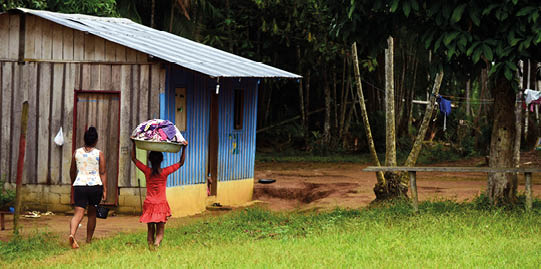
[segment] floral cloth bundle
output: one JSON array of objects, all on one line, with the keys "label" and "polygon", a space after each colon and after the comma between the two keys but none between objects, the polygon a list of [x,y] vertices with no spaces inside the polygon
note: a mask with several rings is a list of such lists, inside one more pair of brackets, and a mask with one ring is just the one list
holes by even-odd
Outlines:
[{"label": "floral cloth bundle", "polygon": [[183,143],[185,140],[179,131],[173,123],[167,120],[157,119],[153,119],[141,123],[134,129],[132,133],[131,138],[135,139],[142,140],[157,142],[164,142]]}]

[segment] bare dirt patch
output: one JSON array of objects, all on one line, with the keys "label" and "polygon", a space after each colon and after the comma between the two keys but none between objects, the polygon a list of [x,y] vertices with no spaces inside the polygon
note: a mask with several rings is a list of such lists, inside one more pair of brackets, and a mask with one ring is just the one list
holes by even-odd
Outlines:
[{"label": "bare dirt patch", "polygon": [[[266,163],[256,163],[254,193],[254,199],[263,201],[270,210],[295,210],[332,209],[336,207],[351,208],[360,208],[366,206],[375,199],[373,188],[376,182],[375,172],[362,172],[366,165],[350,163],[289,163],[270,162]],[[449,199],[461,202],[472,199],[485,190],[487,174],[483,173],[442,173],[420,172],[417,176],[419,200],[430,200]],[[480,166],[486,163],[485,158],[475,158],[437,164],[433,166]],[[526,167],[539,167],[541,163],[536,152],[522,154],[521,166]],[[539,197],[541,192],[541,175],[533,174],[534,196]],[[276,179],[276,182],[271,184],[259,184],[257,179]],[[524,177],[519,175],[519,193],[524,191]]]}]

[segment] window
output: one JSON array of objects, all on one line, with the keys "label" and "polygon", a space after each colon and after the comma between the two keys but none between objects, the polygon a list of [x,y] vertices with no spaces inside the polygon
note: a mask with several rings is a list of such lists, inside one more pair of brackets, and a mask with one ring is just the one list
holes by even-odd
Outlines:
[{"label": "window", "polygon": [[239,130],[243,128],[243,124],[244,104],[244,91],[241,89],[237,89],[235,90],[234,91],[234,129]]},{"label": "window", "polygon": [[186,112],[186,88],[176,88],[175,91],[175,124],[176,126],[181,132],[186,131],[186,117],[187,119]]}]

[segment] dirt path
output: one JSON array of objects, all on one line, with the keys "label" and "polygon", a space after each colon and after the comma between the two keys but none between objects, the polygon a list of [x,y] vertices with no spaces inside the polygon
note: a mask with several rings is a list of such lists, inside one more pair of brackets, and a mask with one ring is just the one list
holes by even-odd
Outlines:
[{"label": "dirt path", "polygon": [[[61,213],[51,216],[42,216],[38,218],[20,218],[21,232],[24,235],[30,235],[37,232],[48,232],[60,235],[60,239],[64,240],[67,247],[67,235],[69,235],[69,223],[72,216]],[[129,233],[141,231],[146,231],[147,228],[145,223],[139,223],[139,216],[123,215],[111,216],[106,219],[97,219],[96,229],[94,234],[94,238],[101,238],[113,236],[120,233]],[[188,217],[176,218],[171,218],[167,224],[168,227],[189,224],[201,218],[223,214],[231,211],[209,211],[202,214]],[[12,237],[13,229],[13,215],[6,215],[6,230],[0,232],[0,241],[7,242]],[[77,232],[76,237],[80,245],[85,245],[87,219],[85,215]]]},{"label": "dirt path", "polygon": [[[375,173],[361,172],[365,165],[346,163],[256,163],[255,172],[255,179],[271,178],[277,181],[271,184],[262,184],[256,183],[254,189],[254,200],[261,200],[266,207],[272,210],[297,210],[332,209],[336,207],[353,208],[360,208],[369,204],[375,197],[372,189],[376,182]],[[460,201],[472,199],[486,189],[486,174],[482,173],[418,173],[417,177],[420,200],[435,199],[449,199]],[[104,220],[98,219],[95,237],[100,238],[111,236],[123,232],[146,231],[146,225],[139,223],[138,216],[115,216]],[[48,231],[63,236],[69,233],[68,223],[71,217],[61,214],[53,216],[44,216],[34,219],[22,218],[23,234],[30,234],[35,231]],[[167,226],[182,225],[210,215],[223,214],[219,212],[207,212],[197,216],[171,219]],[[8,215],[6,219],[6,231],[0,231],[0,241],[6,241],[11,238],[12,230],[12,216]],[[458,162],[439,164],[449,166],[470,166],[481,163],[484,159],[478,158]],[[541,197],[541,174],[533,174],[534,196]],[[521,158],[527,166],[541,166],[541,161],[537,160],[536,155],[526,155]],[[77,234],[78,241],[84,241],[86,233],[86,217]],[[524,180],[522,175],[519,179],[519,193],[524,191]]]}]

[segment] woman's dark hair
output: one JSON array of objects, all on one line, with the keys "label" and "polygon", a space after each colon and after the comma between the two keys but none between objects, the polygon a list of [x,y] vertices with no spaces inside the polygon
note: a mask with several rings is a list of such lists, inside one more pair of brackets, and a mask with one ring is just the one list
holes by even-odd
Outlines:
[{"label": "woman's dark hair", "polygon": [[163,160],[163,156],[162,152],[151,151],[149,155],[149,160],[151,164],[151,175],[159,175],[159,169]]},{"label": "woman's dark hair", "polygon": [[95,146],[98,139],[98,135],[97,131],[95,127],[89,127],[87,131],[84,134],[84,142],[87,147]]}]

